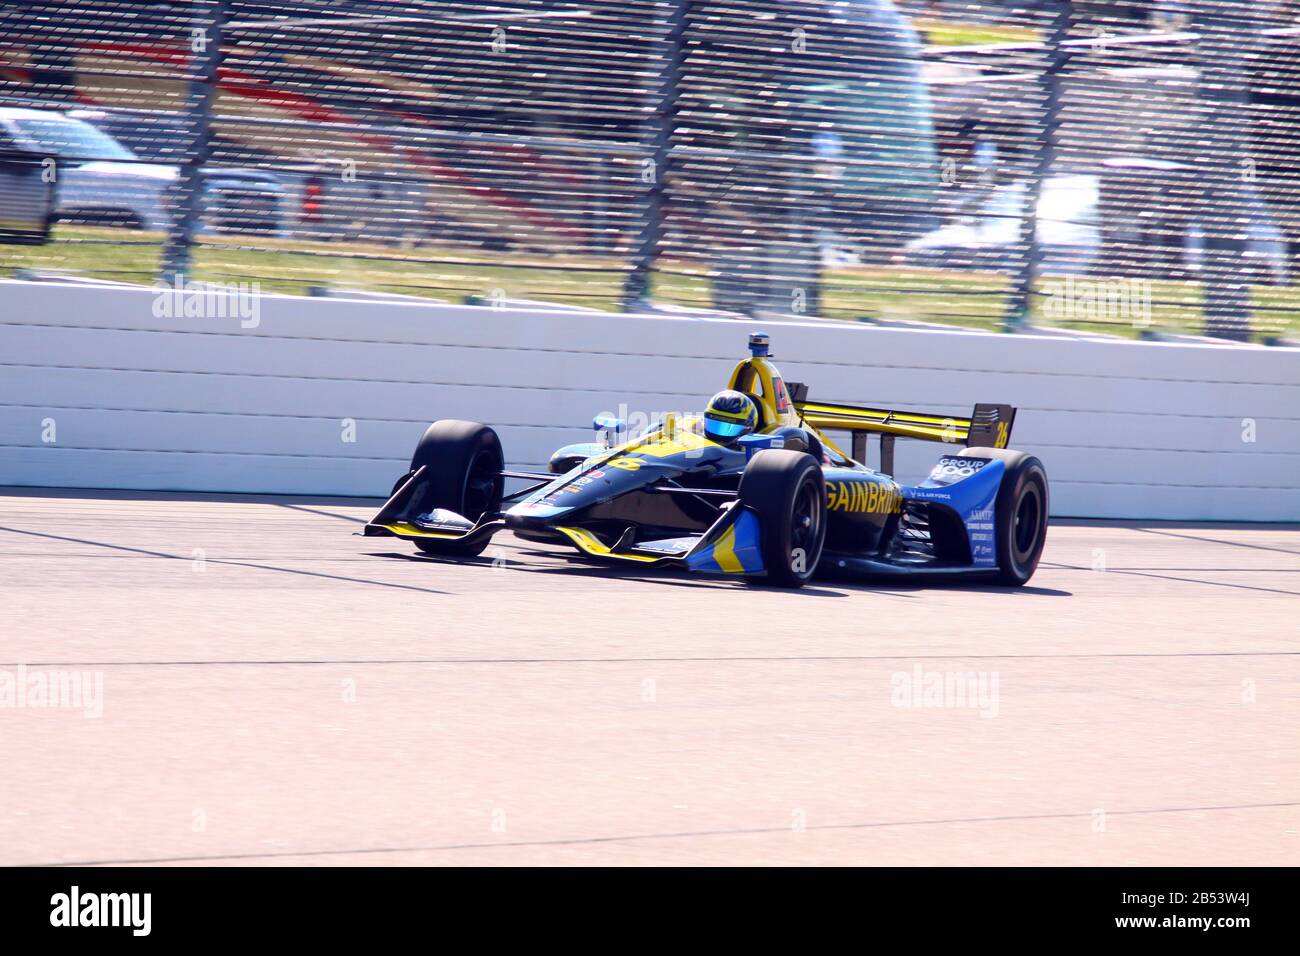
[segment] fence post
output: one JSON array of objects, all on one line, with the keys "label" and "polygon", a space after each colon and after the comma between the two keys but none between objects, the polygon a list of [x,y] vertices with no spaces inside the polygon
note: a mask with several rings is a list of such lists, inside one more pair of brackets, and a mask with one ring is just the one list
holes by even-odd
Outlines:
[{"label": "fence post", "polygon": [[1042,136],[1026,186],[1018,245],[1024,252],[1013,277],[1003,323],[1003,331],[1014,332],[1027,326],[1030,321],[1034,283],[1042,262],[1042,248],[1037,229],[1037,209],[1044,179],[1049,175],[1056,156],[1056,144],[1060,123],[1061,75],[1070,57],[1069,48],[1065,46],[1072,18],[1072,0],[1055,0],[1055,12],[1048,41],[1048,62],[1038,82],[1042,96]]},{"label": "fence post", "polygon": [[676,118],[685,51],[686,28],[692,0],[669,0],[665,36],[659,43],[663,64],[652,98],[648,143],[651,153],[649,170],[643,167],[642,176],[649,172],[648,187],[636,222],[631,268],[625,283],[623,298],[623,310],[633,311],[650,307],[650,279],[664,231],[663,214],[667,172],[676,126]]},{"label": "fence post", "polygon": [[192,0],[193,13],[188,43],[190,78],[187,86],[185,111],[182,120],[182,159],[173,192],[172,224],[165,241],[162,257],[162,280],[170,285],[185,281],[190,273],[193,239],[203,200],[202,173],[211,151],[211,113],[216,94],[226,18],[226,0]]},{"label": "fence post", "polygon": [[1246,233],[1255,211],[1248,195],[1253,172],[1248,173],[1250,133],[1249,92],[1245,55],[1249,34],[1241,28],[1240,19],[1249,15],[1249,6],[1225,13],[1220,4],[1202,2],[1197,10],[1199,80],[1197,94],[1204,110],[1203,132],[1209,140],[1208,165],[1197,172],[1197,217],[1205,239],[1201,280],[1204,299],[1204,327],[1206,335],[1242,341],[1249,340],[1251,328],[1251,292],[1248,280],[1241,275]]}]

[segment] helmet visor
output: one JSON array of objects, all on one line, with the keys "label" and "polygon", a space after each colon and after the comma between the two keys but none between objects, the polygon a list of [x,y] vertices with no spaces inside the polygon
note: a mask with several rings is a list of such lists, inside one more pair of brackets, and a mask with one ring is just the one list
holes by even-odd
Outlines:
[{"label": "helmet visor", "polygon": [[747,431],[749,426],[743,422],[737,422],[725,421],[706,417],[704,427],[708,434],[726,438],[732,438],[743,434]]}]

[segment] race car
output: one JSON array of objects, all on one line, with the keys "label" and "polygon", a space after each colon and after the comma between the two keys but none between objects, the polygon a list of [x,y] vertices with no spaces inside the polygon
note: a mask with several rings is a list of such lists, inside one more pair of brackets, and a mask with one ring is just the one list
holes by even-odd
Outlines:
[{"label": "race car", "polygon": [[[562,447],[553,454],[546,473],[508,470],[499,438],[492,427],[450,419],[431,423],[416,448],[409,468],[362,534],[406,539],[425,553],[454,559],[478,556],[502,528],[526,540],[571,545],[589,557],[644,567],[669,566],[780,587],[800,587],[819,574],[930,578],[983,578],[1013,586],[1024,585],[1034,573],[1043,549],[1048,522],[1048,480],[1039,458],[1007,448],[1016,410],[1009,405],[977,404],[969,419],[810,401],[806,385],[785,382],[772,360],[768,335],[750,335],[750,356],[736,365],[726,386],[699,415],[667,413],[641,434],[627,435],[625,422],[604,414],[593,421],[599,440]],[[902,485],[892,477],[893,441],[898,437],[952,443],[920,485]],[[881,469],[865,465],[867,436],[881,435]],[[831,432],[851,434],[851,455],[831,440]],[[506,493],[506,481],[524,481],[525,487]]]}]

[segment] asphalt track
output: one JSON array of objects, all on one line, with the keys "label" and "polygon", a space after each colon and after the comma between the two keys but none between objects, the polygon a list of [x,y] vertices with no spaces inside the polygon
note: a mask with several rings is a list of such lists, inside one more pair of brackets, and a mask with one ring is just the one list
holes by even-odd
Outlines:
[{"label": "asphalt track", "polygon": [[[418,556],[401,542],[352,536],[373,506],[350,501],[0,490],[0,679],[74,671],[102,677],[102,717],[69,706],[0,708],[0,864],[163,862],[261,864],[1300,864],[1300,531],[1297,527],[1058,522],[1052,529],[1043,564],[1028,588],[870,586],[830,581],[794,594],[675,574],[616,571],[502,534],[478,562],[458,565]],[[977,703],[910,693],[908,686],[963,673],[985,680]]]}]

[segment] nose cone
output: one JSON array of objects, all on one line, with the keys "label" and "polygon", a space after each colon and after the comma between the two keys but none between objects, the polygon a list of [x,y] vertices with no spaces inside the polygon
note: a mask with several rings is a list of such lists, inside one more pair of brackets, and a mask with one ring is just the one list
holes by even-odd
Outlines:
[{"label": "nose cone", "polygon": [[508,527],[515,527],[524,528],[547,524],[559,517],[576,509],[572,507],[564,507],[558,506],[552,502],[543,500],[533,501],[529,500],[515,505],[505,512],[505,519]]},{"label": "nose cone", "polygon": [[618,467],[595,464],[582,471],[576,471],[565,474],[506,511],[505,515],[508,526],[526,527],[552,523],[564,516],[600,502],[614,495],[624,493],[653,480],[660,474],[654,463],[637,461],[625,462],[628,467]]}]

